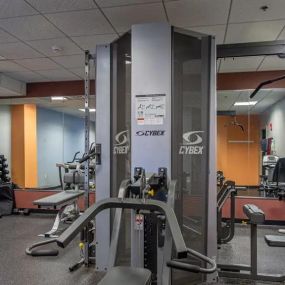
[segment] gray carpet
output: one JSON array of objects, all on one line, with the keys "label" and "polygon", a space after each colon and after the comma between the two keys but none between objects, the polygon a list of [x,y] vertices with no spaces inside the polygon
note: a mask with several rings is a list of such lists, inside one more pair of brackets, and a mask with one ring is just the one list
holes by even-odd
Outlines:
[{"label": "gray carpet", "polygon": [[[54,216],[43,214],[33,214],[29,216],[8,216],[0,219],[0,285],[70,285],[74,284],[91,285],[97,284],[103,275],[95,272],[93,268],[87,268],[83,267],[71,274],[67,268],[79,260],[79,252],[76,241],[64,250],[60,250],[59,256],[55,257],[33,257],[25,255],[25,248],[33,243],[42,240],[36,235],[45,232],[51,228]],[[57,248],[55,244],[53,248]]]},{"label": "gray carpet", "polygon": [[[25,248],[35,242],[40,240],[37,234],[42,233],[50,229],[53,223],[54,215],[38,214],[32,214],[29,216],[11,216],[0,218],[0,285],[92,285],[96,285],[104,274],[95,272],[94,268],[87,268],[83,267],[71,274],[67,268],[79,260],[79,251],[76,241],[63,250],[61,249],[58,257],[33,257],[25,255]],[[263,238],[264,234],[276,233],[278,227],[274,228],[268,227],[260,227],[258,231],[259,270],[266,273],[278,273],[285,272],[285,248],[271,248],[266,245]],[[235,238],[228,245],[223,245],[219,252],[218,261],[224,263],[249,263],[249,226],[238,226]],[[238,280],[220,279],[218,283],[211,284],[268,284],[270,283],[244,281]]]},{"label": "gray carpet", "polygon": [[[269,234],[278,234],[277,230],[281,227],[273,226],[258,226],[258,271],[263,273],[276,274],[285,274],[285,248],[274,247],[270,247],[265,243],[264,239],[264,235]],[[218,253],[218,262],[226,264],[249,264],[250,260],[250,226],[240,224],[236,226],[236,234],[231,242],[222,246]]]}]

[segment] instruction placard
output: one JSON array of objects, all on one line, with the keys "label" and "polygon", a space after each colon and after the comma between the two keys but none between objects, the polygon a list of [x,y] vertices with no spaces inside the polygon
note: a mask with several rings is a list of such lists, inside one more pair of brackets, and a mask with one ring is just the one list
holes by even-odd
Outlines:
[{"label": "instruction placard", "polygon": [[136,95],[136,120],[138,125],[161,125],[164,123],[164,119],[166,115],[166,94],[149,94],[147,95]]}]

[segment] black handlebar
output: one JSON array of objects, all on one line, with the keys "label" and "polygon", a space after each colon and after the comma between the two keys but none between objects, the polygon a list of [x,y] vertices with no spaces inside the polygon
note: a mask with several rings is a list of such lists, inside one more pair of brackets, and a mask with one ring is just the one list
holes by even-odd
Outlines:
[{"label": "black handlebar", "polygon": [[95,151],[91,153],[82,157],[79,161],[80,164],[88,160],[96,155],[96,152]]},{"label": "black handlebar", "polygon": [[216,262],[210,258],[192,249],[188,248],[187,249],[187,253],[204,262],[205,262],[211,266],[210,268],[205,268],[195,265],[187,263],[184,261],[182,261],[175,259],[172,260],[167,262],[167,266],[171,267],[172,268],[186,271],[195,273],[199,273],[210,274],[215,272],[217,268]]},{"label": "black handlebar", "polygon": [[285,75],[282,75],[284,76],[279,77],[269,80],[265,81],[260,83],[252,93],[250,96],[251,100],[263,86],[268,85],[277,81],[279,81],[285,79]]}]

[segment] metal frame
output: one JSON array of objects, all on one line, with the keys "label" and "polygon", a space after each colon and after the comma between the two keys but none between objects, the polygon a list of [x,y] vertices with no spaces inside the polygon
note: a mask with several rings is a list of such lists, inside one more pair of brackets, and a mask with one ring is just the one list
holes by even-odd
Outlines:
[{"label": "metal frame", "polygon": [[[111,56],[110,45],[100,45],[96,47],[96,76],[95,80],[96,84],[96,124],[102,127],[96,129],[96,141],[101,144],[101,154],[102,164],[96,168],[96,201],[111,197],[111,152],[112,154],[111,145],[111,85],[110,87],[111,79]],[[107,270],[108,264],[108,256],[106,253],[109,249],[110,244],[111,220],[110,210],[106,210],[98,215],[96,218],[96,227],[100,229],[100,231],[96,231],[96,270],[101,271]]]},{"label": "metal frame", "polygon": [[[220,264],[218,265],[219,271],[219,276],[222,277],[235,278],[255,280],[265,281],[280,282],[285,282],[285,275],[277,274],[272,274],[258,273],[257,264],[257,224],[251,224],[251,239],[250,244],[251,246],[250,265],[244,265],[236,264],[238,265]],[[239,271],[245,271],[249,273],[242,273]]]},{"label": "metal frame", "polygon": [[145,200],[128,198],[124,199],[116,198],[107,198],[99,201],[95,204],[91,206],[57,239],[57,243],[59,247],[65,248],[83,229],[87,227],[90,221],[94,219],[94,217],[104,210],[113,208],[130,209],[139,210],[156,211],[160,212],[164,214],[168,223],[170,232],[175,246],[176,251],[176,257],[179,259],[187,257],[187,250],[174,210],[170,208],[166,203],[156,200]]},{"label": "metal frame", "polygon": [[273,41],[257,42],[247,43],[227,44],[217,45],[217,58],[236,57],[256,56],[269,55],[279,55],[280,57],[284,57],[285,55],[285,41],[281,40],[279,41]]},{"label": "metal frame", "polygon": [[[218,244],[223,244],[229,242],[234,237],[235,229],[235,197],[237,193],[236,189],[235,188],[235,183],[231,181],[226,181],[223,185],[221,190],[220,191],[217,196],[217,236]],[[229,197],[230,199],[230,226],[226,236],[224,234],[223,236],[222,215],[222,210],[223,206],[228,199]]]},{"label": "metal frame", "polygon": [[[108,261],[108,270],[109,270],[116,265],[116,260],[118,248],[119,241],[119,237],[122,221],[123,213],[123,209],[118,207],[115,211],[113,226],[110,245]],[[130,180],[126,179],[126,180],[122,181],[119,191],[118,198],[122,199],[126,198],[127,192],[128,192],[128,188],[130,185]]]},{"label": "metal frame", "polygon": [[[207,223],[207,251],[206,255],[216,260],[217,256],[217,243],[212,241],[217,241],[217,230],[216,226],[217,222],[216,201],[216,155],[217,135],[216,131],[217,127],[216,105],[217,100],[216,95],[216,51],[215,38],[209,35],[210,46],[210,50],[208,51],[209,63],[209,85],[208,89],[209,97],[209,111],[208,109],[209,117],[208,115],[209,122],[208,145],[209,143],[208,152],[208,189],[207,196],[208,200]],[[217,278],[217,273],[215,273],[206,276],[208,281],[215,281]]]}]

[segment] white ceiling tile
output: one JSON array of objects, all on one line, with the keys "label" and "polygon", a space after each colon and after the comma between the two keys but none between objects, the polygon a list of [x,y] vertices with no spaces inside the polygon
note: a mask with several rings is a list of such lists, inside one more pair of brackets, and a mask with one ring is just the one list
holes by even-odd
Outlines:
[{"label": "white ceiling tile", "polygon": [[1,60],[0,63],[0,73],[12,72],[19,71],[27,71],[27,69],[19,65],[18,64],[11,61],[5,60]]},{"label": "white ceiling tile", "polygon": [[278,37],[278,40],[285,40],[285,25],[284,28],[281,32]]},{"label": "white ceiling tile", "polygon": [[63,31],[70,36],[77,36],[95,34],[105,34],[114,32],[111,26],[98,9],[92,9],[94,10],[82,11],[78,11],[62,13],[50,14],[45,15],[57,26]]},{"label": "white ceiling tile", "polygon": [[259,22],[249,23],[233,24],[229,24],[227,33],[226,38],[226,43],[232,43],[251,42],[266,41],[270,41],[275,40],[285,24],[284,20],[280,21],[275,21]]},{"label": "white ceiling tile", "polygon": [[102,9],[115,28],[119,32],[124,32],[130,29],[131,25],[135,24],[153,22],[158,22],[167,21],[166,17],[162,3],[152,3],[154,4],[138,5],[125,6],[119,7],[108,8]]},{"label": "white ceiling tile", "polygon": [[14,37],[11,35],[0,29],[0,43],[11,43],[19,41]]},{"label": "white ceiling tile", "polygon": [[8,73],[6,74],[13,78],[24,82],[43,82],[47,81],[47,79],[40,75],[34,72],[30,71],[25,71],[21,72],[14,72]]},{"label": "white ceiling tile", "polygon": [[109,7],[120,6],[128,5],[143,4],[159,2],[161,2],[161,0],[98,0],[96,1],[101,8]]},{"label": "white ceiling tile", "polygon": [[217,25],[213,26],[209,26],[191,27],[187,29],[197,32],[202,33],[209,35],[212,35],[216,37],[216,43],[218,44],[222,44],[224,40],[226,28],[226,25]]},{"label": "white ceiling tile", "polygon": [[84,67],[81,67],[77,68],[73,68],[69,69],[70,71],[76,74],[82,79],[84,79],[85,75],[85,72]]},{"label": "white ceiling tile", "polygon": [[23,40],[29,40],[46,39],[60,37],[64,35],[43,17],[44,16],[38,15],[33,16],[21,17],[5,19],[0,19],[0,26],[6,31],[10,33]]},{"label": "white ceiling tile", "polygon": [[[74,43],[69,39],[67,38],[59,38],[55,39],[42,40],[34,41],[29,41],[28,43],[37,50],[47,56],[57,56],[64,55],[79,54],[83,53],[83,50],[82,50]],[[51,47],[55,46],[61,49],[62,50],[55,53]]]},{"label": "white ceiling tile", "polygon": [[235,90],[232,90],[228,91],[218,91],[217,94],[217,109],[220,111],[226,111],[230,110],[231,106],[232,106],[239,96],[240,91]]},{"label": "white ceiling tile", "polygon": [[250,57],[243,57],[229,58],[221,59],[221,66],[219,72],[239,72],[252,71],[256,71],[259,65],[263,59],[263,56],[254,56]]},{"label": "white ceiling tile", "polygon": [[171,24],[177,26],[183,27],[198,26],[208,26],[213,25],[226,24],[230,5],[230,1],[228,0],[181,0],[179,1],[173,1],[165,3],[166,8],[169,19]]},{"label": "white ceiling tile", "polygon": [[48,58],[34,58],[32,59],[27,59],[15,60],[15,62],[31,70],[37,71],[38,70],[44,70],[57,69],[61,67]]},{"label": "white ceiling tile", "polygon": [[32,6],[41,12],[44,13],[60,12],[65,11],[74,11],[88,9],[96,8],[96,6],[92,0],[40,0],[27,0]]},{"label": "white ceiling tile", "polygon": [[21,42],[18,42],[14,43],[0,44],[0,56],[2,56],[7,59],[19,59],[28,58],[41,57],[41,54],[36,51],[30,47],[25,44]]},{"label": "white ceiling tile", "polygon": [[104,35],[98,35],[88,36],[72,37],[72,41],[73,39],[82,49],[86,50],[95,51],[96,45],[103,44],[107,44],[111,42],[117,38],[118,37],[117,34],[108,34]]},{"label": "white ceiling tile", "polygon": [[[68,69],[72,72],[76,74],[82,79],[86,78],[85,77],[85,73],[84,66],[83,66],[79,68],[74,68]],[[95,79],[95,68],[90,68],[90,79]]]},{"label": "white ceiling tile", "polygon": [[21,16],[38,14],[39,13],[28,4],[25,1],[21,0],[0,0],[0,18],[18,17]]},{"label": "white ceiling tile", "polygon": [[[239,95],[238,100],[243,102],[250,101],[250,98],[249,98],[252,92],[252,90],[248,89],[246,90],[242,90]],[[254,101],[253,99],[252,101]]]},{"label": "white ceiling tile", "polygon": [[[254,0],[233,0],[233,2],[229,22],[232,23],[248,22],[261,21],[274,20],[285,19],[284,11],[285,11],[285,0],[272,0],[268,1]],[[259,7],[266,5],[269,7],[265,12]]]},{"label": "white ceiling tile", "polygon": [[260,68],[259,67],[259,71],[272,70],[285,70],[285,59],[280,58],[277,56],[266,56]]},{"label": "white ceiling tile", "polygon": [[256,104],[254,109],[253,110],[253,111],[258,112],[263,112],[267,109],[269,108],[280,100],[284,98],[285,96],[285,90],[283,89],[272,89],[272,92],[268,93],[268,95],[262,100]]},{"label": "white ceiling tile", "polygon": [[84,67],[85,57],[84,53],[82,51],[82,54],[78,55],[63,56],[53,57],[52,56],[52,60],[65,67],[66,68],[71,68]]},{"label": "white ceiling tile", "polygon": [[37,71],[37,73],[38,73],[52,81],[61,81],[74,80],[78,80],[82,79],[78,76],[64,69],[58,69],[54,70],[49,70]]}]

